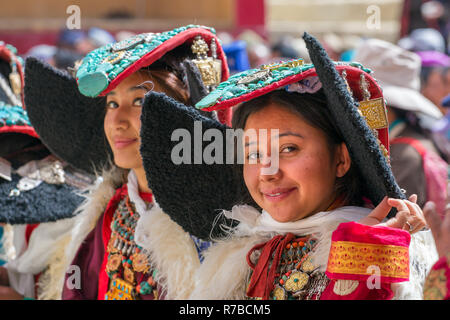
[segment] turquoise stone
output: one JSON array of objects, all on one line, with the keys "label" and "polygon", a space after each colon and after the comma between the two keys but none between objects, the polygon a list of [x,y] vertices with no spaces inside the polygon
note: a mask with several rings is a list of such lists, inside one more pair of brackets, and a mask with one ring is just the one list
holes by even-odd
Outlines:
[{"label": "turquoise stone", "polygon": [[196,104],[196,108],[201,109],[214,105],[221,96],[222,95],[222,91],[216,90],[206,96]]},{"label": "turquoise stone", "polygon": [[132,62],[134,62],[140,59],[140,56],[134,55],[132,56],[128,59]]},{"label": "turquoise stone", "polygon": [[108,63],[104,63],[100,64],[97,68],[97,72],[103,72],[107,73],[113,69],[115,67],[112,64]]},{"label": "turquoise stone", "polygon": [[230,87],[230,91],[234,94],[239,94],[246,91],[246,87],[243,85],[239,85],[235,86],[231,88]]},{"label": "turquoise stone", "polygon": [[234,96],[232,92],[228,91],[227,91],[223,94],[222,98],[226,100],[229,99],[233,98]]},{"label": "turquoise stone", "polygon": [[78,83],[79,91],[84,95],[91,97],[95,97],[99,95],[102,91],[106,89],[109,83],[109,79],[105,72],[94,72],[83,76],[78,78]]},{"label": "turquoise stone", "polygon": [[120,66],[116,66],[112,71],[112,73],[116,74],[117,75],[121,73],[125,68],[119,65]]},{"label": "turquoise stone", "polygon": [[77,78],[85,76],[88,71],[87,67],[82,67],[84,68],[79,68],[77,71],[76,76]]},{"label": "turquoise stone", "polygon": [[140,283],[140,294],[142,295],[146,295],[151,293],[153,289],[153,287],[147,282],[144,281]]}]

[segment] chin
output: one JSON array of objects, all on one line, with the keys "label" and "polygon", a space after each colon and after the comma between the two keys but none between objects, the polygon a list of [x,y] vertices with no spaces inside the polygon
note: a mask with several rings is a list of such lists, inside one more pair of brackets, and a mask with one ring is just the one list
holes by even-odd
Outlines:
[{"label": "chin", "polygon": [[114,161],[115,165],[123,169],[132,169],[138,167],[139,164],[132,161],[131,162],[129,158],[127,159],[114,158]]},{"label": "chin", "polygon": [[298,214],[299,211],[286,210],[282,210],[271,208],[267,208],[269,209],[265,209],[271,216],[273,219],[280,223],[291,222],[299,220],[303,218],[303,216]]}]

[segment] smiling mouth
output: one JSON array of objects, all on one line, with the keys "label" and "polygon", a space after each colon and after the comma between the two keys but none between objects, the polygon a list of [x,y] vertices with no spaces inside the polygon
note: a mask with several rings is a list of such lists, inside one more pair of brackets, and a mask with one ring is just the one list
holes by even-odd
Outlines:
[{"label": "smiling mouth", "polygon": [[124,148],[138,141],[136,140],[138,139],[117,139],[119,140],[115,140],[114,143],[115,148],[119,149]]},{"label": "smiling mouth", "polygon": [[296,188],[289,188],[291,189],[280,190],[275,192],[265,193],[264,192],[262,193],[265,198],[270,201],[278,201],[282,200],[290,195]]}]

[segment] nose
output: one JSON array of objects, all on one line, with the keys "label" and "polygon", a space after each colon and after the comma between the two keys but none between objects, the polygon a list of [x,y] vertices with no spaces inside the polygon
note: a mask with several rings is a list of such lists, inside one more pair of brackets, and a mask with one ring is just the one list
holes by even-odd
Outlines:
[{"label": "nose", "polygon": [[119,130],[124,130],[128,128],[130,124],[128,117],[129,116],[129,112],[128,112],[126,107],[120,106],[119,107],[110,111],[110,122],[114,129]]},{"label": "nose", "polygon": [[278,161],[273,161],[277,159],[272,159],[271,157],[267,155],[260,159],[259,168],[259,179],[264,182],[273,181],[281,178],[282,174],[282,173],[279,167]]}]

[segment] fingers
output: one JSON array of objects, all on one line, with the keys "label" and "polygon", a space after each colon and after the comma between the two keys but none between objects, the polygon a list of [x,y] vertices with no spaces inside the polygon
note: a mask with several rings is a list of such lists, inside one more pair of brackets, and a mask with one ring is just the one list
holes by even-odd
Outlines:
[{"label": "fingers", "polygon": [[[396,220],[390,221],[388,224],[388,226],[400,228],[412,233],[418,232],[427,224],[420,207],[414,202],[418,200],[416,195],[412,195],[409,200],[405,200],[389,198],[388,200],[388,204],[396,208],[398,212],[396,216]],[[404,225],[400,225],[399,221],[404,221]],[[406,218],[406,220],[403,219]]]},{"label": "fingers", "polygon": [[421,230],[428,225],[427,224],[427,223],[423,213],[420,207],[415,203],[406,200],[404,201],[409,210],[409,214],[407,220],[409,224],[411,227],[408,226],[408,231],[412,234],[413,234]]},{"label": "fingers", "polygon": [[405,224],[406,226],[408,212],[406,211],[398,211],[395,217],[392,218],[388,220],[384,225],[392,228],[404,229]]},{"label": "fingers", "polygon": [[388,204],[388,197],[384,197],[383,199],[378,205],[366,218],[371,220],[374,219],[378,221],[377,223],[381,223],[391,210],[392,206]]},{"label": "fingers", "polygon": [[411,202],[412,202],[416,204],[417,202],[417,200],[418,198],[416,194],[412,194],[409,198],[408,200]]}]

